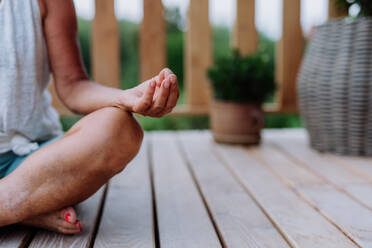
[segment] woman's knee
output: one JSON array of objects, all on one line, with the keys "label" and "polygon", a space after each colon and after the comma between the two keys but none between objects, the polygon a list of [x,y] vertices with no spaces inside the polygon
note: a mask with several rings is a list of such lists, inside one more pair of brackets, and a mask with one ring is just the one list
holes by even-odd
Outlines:
[{"label": "woman's knee", "polygon": [[141,147],[144,134],[142,128],[132,114],[125,111],[118,109],[114,109],[113,115],[117,118],[114,118],[113,123],[116,125],[113,125],[109,139],[112,140],[111,148],[120,161],[125,161],[126,163],[132,160],[136,156],[139,151]]},{"label": "woman's knee", "polygon": [[107,171],[110,174],[115,174],[123,170],[128,163],[136,156],[141,146],[144,134],[142,128],[132,114],[117,108],[106,108],[95,112],[88,116],[73,128],[82,132],[80,133],[89,139],[92,146],[95,151],[99,151],[100,156],[99,157],[98,169]]},{"label": "woman's knee", "polygon": [[142,143],[143,137],[143,131],[141,127],[137,121],[132,114],[122,110],[113,108],[107,110],[108,112],[108,131],[104,136],[103,140],[106,140],[107,148],[107,152],[108,160],[112,161],[114,167],[118,166],[118,171],[120,171],[136,156],[140,149]]}]

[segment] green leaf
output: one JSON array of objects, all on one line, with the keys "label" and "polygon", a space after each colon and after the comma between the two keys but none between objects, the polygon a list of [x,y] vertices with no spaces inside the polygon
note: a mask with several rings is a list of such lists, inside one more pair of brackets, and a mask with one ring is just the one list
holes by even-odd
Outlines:
[{"label": "green leaf", "polygon": [[214,97],[219,100],[237,102],[249,102],[261,104],[270,96],[272,95],[275,89],[274,74],[274,61],[268,56],[266,51],[260,50],[255,54],[243,57],[238,50],[232,50],[231,56],[227,56],[217,59],[214,65],[208,71],[208,76],[214,90]]}]

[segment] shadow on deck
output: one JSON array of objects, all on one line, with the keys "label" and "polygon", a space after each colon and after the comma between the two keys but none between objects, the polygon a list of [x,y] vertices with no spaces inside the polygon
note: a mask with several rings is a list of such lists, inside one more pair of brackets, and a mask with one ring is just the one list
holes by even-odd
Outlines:
[{"label": "shadow on deck", "polygon": [[372,159],[349,158],[320,154],[309,149],[306,136],[303,130],[267,130],[264,134],[264,144],[258,148],[220,145],[213,143],[209,132],[173,132],[147,133],[141,152],[123,173],[112,179],[109,185],[78,206],[78,211],[85,227],[83,233],[75,236],[65,236],[54,233],[16,226],[0,229],[0,247],[160,247],[271,247],[372,247]]}]

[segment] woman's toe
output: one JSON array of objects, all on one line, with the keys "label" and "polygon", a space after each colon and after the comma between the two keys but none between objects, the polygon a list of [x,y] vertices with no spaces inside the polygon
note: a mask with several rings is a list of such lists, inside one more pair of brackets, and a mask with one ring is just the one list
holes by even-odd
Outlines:
[{"label": "woman's toe", "polygon": [[58,223],[58,228],[61,230],[68,230],[74,233],[77,233],[81,232],[81,228],[80,228],[81,226],[80,221],[78,221],[74,224],[69,223],[64,220],[59,220]]},{"label": "woman's toe", "polygon": [[81,221],[79,221],[81,220],[77,221],[77,226],[79,229],[81,233],[82,231],[83,230]]},{"label": "woman's toe", "polygon": [[61,228],[61,226],[58,230],[58,232],[62,233],[63,234],[75,234],[80,233],[80,230],[78,229],[69,229]]},{"label": "woman's toe", "polygon": [[76,224],[77,220],[77,215],[75,211],[72,207],[68,207],[66,208],[61,211],[61,215],[60,217],[67,222],[72,224]]}]

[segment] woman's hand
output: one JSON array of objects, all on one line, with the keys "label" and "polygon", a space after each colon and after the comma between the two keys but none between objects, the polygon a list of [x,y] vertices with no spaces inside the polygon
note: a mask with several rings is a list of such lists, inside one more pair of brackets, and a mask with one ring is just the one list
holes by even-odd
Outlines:
[{"label": "woman's hand", "polygon": [[178,81],[176,76],[171,70],[166,68],[161,71],[157,76],[131,89],[125,91],[121,97],[118,104],[120,108],[136,113],[146,116],[157,117],[161,117],[171,112],[176,105],[180,94],[179,92]]}]

